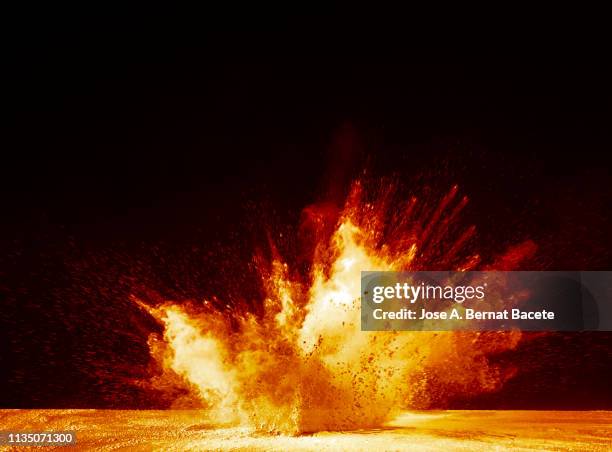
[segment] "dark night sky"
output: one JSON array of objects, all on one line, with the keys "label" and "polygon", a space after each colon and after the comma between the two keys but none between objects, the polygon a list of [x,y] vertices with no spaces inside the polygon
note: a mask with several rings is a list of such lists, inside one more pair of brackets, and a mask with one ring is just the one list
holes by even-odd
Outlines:
[{"label": "dark night sky", "polygon": [[[302,35],[294,42],[272,34],[256,39],[249,33],[188,32],[161,14],[139,20],[50,22],[39,19],[26,27],[17,27],[9,43],[2,87],[3,120],[1,124],[3,221],[1,225],[0,294],[3,306],[0,326],[3,334],[1,406],[148,406],[147,396],[126,387],[123,379],[147,372],[146,330],[153,327],[122,301],[136,280],[167,296],[192,296],[208,290],[205,275],[234,270],[232,262],[219,264],[219,255],[247,258],[256,240],[253,223],[263,220],[258,206],[266,205],[279,224],[295,222],[302,207],[323,197],[330,164],[339,154],[333,142],[346,134],[354,138],[351,161],[339,164],[354,172],[366,165],[375,174],[396,173],[409,184],[422,174],[445,189],[457,181],[473,202],[470,220],[479,225],[482,240],[506,242],[531,238],[543,244],[544,264],[557,269],[610,269],[611,193],[610,67],[602,56],[570,49],[565,53],[497,58],[447,58],[437,54],[418,62],[410,45],[390,58],[342,37],[338,46],[328,46],[325,38]],[[542,406],[561,406],[558,395],[572,406],[610,406],[610,393],[602,397],[611,366],[609,335],[577,335],[570,340],[580,357],[572,364],[557,365],[565,374],[549,395],[540,396]],[[491,403],[503,404],[513,398],[528,404],[535,395],[521,390],[520,382]],[[553,373],[533,366],[541,375]],[[579,384],[586,393],[571,391]]]}]

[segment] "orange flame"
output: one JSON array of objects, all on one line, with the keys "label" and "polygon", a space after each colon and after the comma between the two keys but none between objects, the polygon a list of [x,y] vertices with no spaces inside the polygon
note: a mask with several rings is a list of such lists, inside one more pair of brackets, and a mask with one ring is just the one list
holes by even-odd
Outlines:
[{"label": "orange flame", "polygon": [[[277,253],[261,276],[266,293],[263,316],[247,312],[222,313],[204,305],[165,303],[155,309],[138,302],[164,325],[163,341],[150,339],[151,351],[166,371],[157,381],[158,387],[172,385],[171,378],[185,381],[213,423],[249,425],[259,430],[294,434],[324,430],[340,430],[380,426],[404,408],[426,408],[453,395],[497,390],[512,373],[492,365],[487,358],[489,354],[516,347],[521,333],[399,332],[362,332],[360,328],[360,272],[367,270],[414,270],[440,268],[468,270],[479,264],[480,256],[465,250],[476,229],[458,230],[455,219],[467,203],[467,197],[456,201],[457,187],[453,187],[437,206],[428,212],[428,205],[412,197],[401,210],[393,210],[394,187],[384,189],[371,203],[365,199],[361,183],[355,183],[343,209],[335,215],[329,206],[312,206],[305,211],[311,221],[315,240],[309,281],[292,276],[289,265]],[[518,262],[533,251],[533,244],[528,244],[501,258],[505,264]],[[331,235],[323,233],[331,218],[334,227]]]}]

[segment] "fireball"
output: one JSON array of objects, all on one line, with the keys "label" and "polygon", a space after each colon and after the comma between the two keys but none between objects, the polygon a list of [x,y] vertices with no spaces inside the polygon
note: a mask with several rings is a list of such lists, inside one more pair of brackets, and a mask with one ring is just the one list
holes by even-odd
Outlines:
[{"label": "fireball", "polygon": [[385,184],[370,197],[365,196],[362,182],[355,182],[341,210],[322,204],[304,208],[301,232],[310,239],[309,274],[303,279],[273,247],[273,258],[261,266],[261,281],[264,289],[263,314],[240,308],[224,311],[216,310],[209,301],[168,302],[152,307],[140,300],[135,300],[163,325],[163,337],[150,336],[151,353],[163,370],[154,383],[159,389],[182,383],[212,423],[219,425],[244,425],[263,432],[294,434],[327,430],[349,430],[381,426],[404,409],[439,407],[456,395],[498,390],[515,371],[491,364],[490,355],[516,347],[521,332],[491,333],[444,332],[365,332],[360,329],[360,271],[405,271],[431,269],[468,270],[478,268],[511,269],[534,252],[534,243],[527,242],[512,249],[494,262],[482,265],[480,255],[471,250],[476,227],[462,228],[458,218],[468,202],[467,196],[457,199],[458,187],[454,187],[436,203],[421,201],[414,195],[405,202],[397,202],[394,184]]}]

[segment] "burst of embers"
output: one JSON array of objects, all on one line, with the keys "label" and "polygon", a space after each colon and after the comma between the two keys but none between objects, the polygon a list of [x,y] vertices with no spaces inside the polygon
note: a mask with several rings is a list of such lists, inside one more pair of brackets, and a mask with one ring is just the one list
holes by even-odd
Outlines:
[{"label": "burst of embers", "polygon": [[513,374],[514,370],[494,365],[489,358],[493,354],[514,348],[520,339],[520,332],[492,333],[448,332],[361,332],[360,327],[360,272],[364,270],[511,269],[534,252],[535,244],[527,242],[515,247],[491,262],[484,262],[473,249],[475,227],[462,228],[458,217],[468,202],[455,187],[435,203],[411,197],[398,203],[396,186],[384,182],[380,188],[364,190],[362,182],[353,184],[344,206],[339,209],[328,204],[312,205],[303,210],[299,236],[311,244],[306,247],[308,275],[304,277],[280,256],[273,244],[270,259],[258,258],[265,295],[261,312],[246,309],[218,310],[209,302],[163,303],[153,307],[138,300],[134,300],[163,324],[163,338],[153,334],[149,340],[151,353],[164,370],[153,382],[158,389],[180,384],[189,388],[191,399],[196,399],[214,424],[244,424],[262,431],[293,434],[326,430],[342,430],[380,426],[403,409],[439,406],[454,396],[498,390]]}]

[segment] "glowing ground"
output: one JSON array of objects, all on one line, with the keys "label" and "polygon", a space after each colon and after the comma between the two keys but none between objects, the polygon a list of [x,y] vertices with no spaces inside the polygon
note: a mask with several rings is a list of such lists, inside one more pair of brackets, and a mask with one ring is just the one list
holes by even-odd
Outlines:
[{"label": "glowing ground", "polygon": [[[612,450],[612,411],[452,411],[406,412],[382,428],[344,432],[324,432],[301,436],[273,436],[258,434],[246,428],[216,428],[207,424],[198,411],[114,410],[0,410],[0,429],[17,431],[76,431],[78,449],[115,450],[295,450],[323,451],[332,450],[413,450],[423,451],[446,450],[474,451],[479,450]],[[55,449],[47,446],[45,450]]]}]

